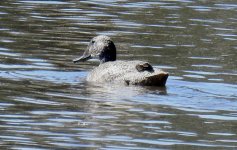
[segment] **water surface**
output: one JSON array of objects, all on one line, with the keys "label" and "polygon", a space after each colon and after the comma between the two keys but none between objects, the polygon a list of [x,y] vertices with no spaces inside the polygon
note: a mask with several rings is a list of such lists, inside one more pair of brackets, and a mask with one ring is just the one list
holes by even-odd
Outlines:
[{"label": "water surface", "polygon": [[[234,0],[216,1],[191,0],[163,1],[150,0],[146,1],[116,0],[101,1],[97,0],[82,1],[70,0],[66,1],[54,0],[48,1],[14,0],[0,1],[0,93],[0,147],[6,149],[38,149],[42,150],[55,149],[140,149],[148,150],[157,149],[237,149],[237,71],[236,67],[237,63],[237,38],[236,23],[237,5]],[[99,63],[89,62],[78,64],[73,64],[72,59],[82,54],[91,37],[102,34],[111,36],[115,43],[118,50],[118,59],[125,60],[141,60],[148,61],[155,67],[160,68],[171,73],[166,87],[145,87],[92,84],[85,81],[86,74]]]}]

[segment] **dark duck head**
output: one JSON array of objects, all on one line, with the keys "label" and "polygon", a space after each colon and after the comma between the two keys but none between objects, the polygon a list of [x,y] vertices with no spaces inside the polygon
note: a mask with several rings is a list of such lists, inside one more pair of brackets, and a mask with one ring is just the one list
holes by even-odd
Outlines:
[{"label": "dark duck head", "polygon": [[101,35],[93,38],[88,45],[87,49],[85,51],[82,56],[73,60],[74,64],[75,63],[82,61],[85,61],[92,58],[97,58],[101,61],[99,62],[102,63],[110,61],[115,61],[116,59],[116,48],[112,40],[107,36]]}]

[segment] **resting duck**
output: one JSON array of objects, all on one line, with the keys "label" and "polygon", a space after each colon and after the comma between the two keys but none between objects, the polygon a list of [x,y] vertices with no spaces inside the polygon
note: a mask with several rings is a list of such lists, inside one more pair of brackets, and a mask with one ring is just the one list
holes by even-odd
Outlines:
[{"label": "resting duck", "polygon": [[85,61],[91,58],[98,58],[100,61],[100,65],[92,70],[88,75],[86,80],[90,82],[98,82],[102,83],[109,82],[119,83],[123,83],[127,85],[132,85],[155,86],[165,86],[168,77],[168,73],[163,71],[159,69],[153,68],[148,62],[140,61],[116,61],[116,48],[113,42],[110,37],[102,35],[93,38],[90,42],[87,48],[81,57],[74,59],[73,62],[76,63],[81,61]]}]

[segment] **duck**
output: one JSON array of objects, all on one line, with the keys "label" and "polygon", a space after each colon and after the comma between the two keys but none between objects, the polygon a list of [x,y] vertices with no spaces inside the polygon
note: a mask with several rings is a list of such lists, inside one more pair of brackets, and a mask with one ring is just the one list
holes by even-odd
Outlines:
[{"label": "duck", "polygon": [[121,83],[126,85],[130,85],[153,86],[165,86],[169,75],[168,73],[160,69],[152,67],[152,65],[145,61],[136,60],[128,61],[116,60],[116,47],[114,43],[110,37],[105,35],[99,35],[91,39],[87,47],[82,56],[74,59],[73,60],[74,63],[83,62],[93,58],[94,59],[99,59],[100,63],[99,66],[95,67],[86,77],[86,81],[90,82],[101,83]]}]

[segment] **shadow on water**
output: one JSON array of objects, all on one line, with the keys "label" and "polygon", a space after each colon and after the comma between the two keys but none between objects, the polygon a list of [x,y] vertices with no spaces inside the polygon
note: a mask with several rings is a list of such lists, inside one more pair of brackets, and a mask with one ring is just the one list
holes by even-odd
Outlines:
[{"label": "shadow on water", "polygon": [[[142,1],[118,0],[98,1],[94,0],[84,1],[71,0],[67,1],[51,0],[53,1],[9,0],[0,2],[0,104],[0,146],[4,149],[145,149],[233,149],[237,147],[236,135],[237,105],[236,84],[237,78],[236,63],[236,4],[233,0],[221,1],[194,1],[188,0],[166,1]],[[92,36],[103,34],[111,36],[118,50],[118,58],[122,60],[141,60],[148,61],[155,66],[171,73],[166,87],[147,87],[92,84],[85,81],[88,71],[97,66],[97,62],[88,62],[76,65],[70,61],[77,56],[81,55]]]}]

